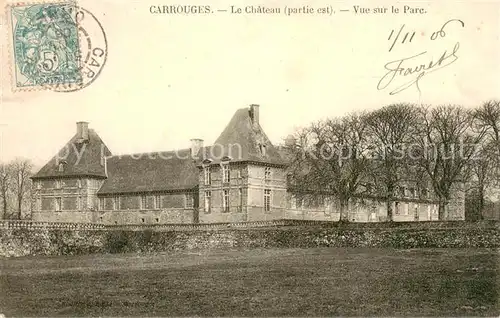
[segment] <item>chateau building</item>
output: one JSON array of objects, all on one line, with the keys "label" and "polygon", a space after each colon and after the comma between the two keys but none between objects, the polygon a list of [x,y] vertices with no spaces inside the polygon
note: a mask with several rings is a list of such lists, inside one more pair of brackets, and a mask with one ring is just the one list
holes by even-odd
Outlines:
[{"label": "chateau building", "polygon": [[[289,140],[285,146],[275,147],[264,132],[259,122],[259,105],[251,105],[238,110],[212,146],[205,146],[202,139],[192,139],[190,148],[170,151],[122,155],[113,155],[97,133],[84,122],[78,122],[76,134],[33,178],[34,205],[32,215],[34,221],[119,224],[212,223],[288,219],[338,220],[340,216],[335,196],[322,196],[314,200],[304,198],[287,185],[287,148],[294,142]],[[438,205],[430,190],[418,191],[409,181],[407,186],[401,187],[393,206],[394,221],[438,220]],[[351,201],[349,208],[349,220],[361,222],[385,221],[387,217],[387,205],[382,198],[372,195],[361,195]],[[448,206],[447,219],[464,219],[464,192],[457,189],[454,200]]]}]

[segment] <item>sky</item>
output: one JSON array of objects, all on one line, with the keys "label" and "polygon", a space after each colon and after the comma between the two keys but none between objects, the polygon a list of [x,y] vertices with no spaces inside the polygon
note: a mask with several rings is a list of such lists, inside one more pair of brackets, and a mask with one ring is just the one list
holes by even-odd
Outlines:
[{"label": "sky", "polygon": [[[326,117],[340,116],[352,111],[377,109],[391,103],[404,102],[432,104],[456,104],[473,107],[486,100],[499,98],[500,54],[500,4],[493,1],[439,1],[427,2],[361,1],[353,2],[331,1],[265,1],[267,7],[280,7],[281,14],[233,14],[216,10],[229,10],[230,5],[241,7],[260,5],[255,1],[197,1],[189,4],[210,5],[214,13],[201,15],[151,14],[150,7],[158,3],[129,0],[82,0],[77,3],[93,14],[101,24],[106,34],[107,58],[100,74],[89,86],[79,91],[62,93],[48,90],[14,91],[13,75],[16,69],[12,52],[12,32],[8,10],[2,15],[2,54],[0,74],[2,81],[0,112],[0,162],[19,157],[28,158],[43,166],[76,132],[76,121],[88,121],[90,128],[96,130],[113,154],[159,151],[189,147],[191,138],[203,138],[206,145],[214,142],[236,110],[254,103],[260,105],[260,120],[262,127],[273,143],[279,143],[297,128]],[[417,74],[399,75],[382,90],[376,87],[387,72],[385,64],[418,55],[414,59],[404,60],[402,66],[414,69],[420,65],[434,65],[432,71],[421,76],[417,83],[394,95],[389,94],[396,88],[415,79]],[[290,8],[299,8],[306,4],[313,9],[328,7],[336,12],[331,15],[312,14],[287,16],[283,13],[285,4]],[[402,10],[405,5],[422,8],[426,14],[390,13],[392,4]],[[372,9],[368,14],[355,14],[353,4]],[[375,7],[388,7],[388,14],[372,13]],[[462,20],[449,22],[433,41],[431,36],[450,20]],[[164,0],[161,5],[176,4],[169,0]],[[98,41],[102,34],[90,34]],[[441,67],[435,66],[443,55]],[[400,37],[393,41],[403,26]]]}]

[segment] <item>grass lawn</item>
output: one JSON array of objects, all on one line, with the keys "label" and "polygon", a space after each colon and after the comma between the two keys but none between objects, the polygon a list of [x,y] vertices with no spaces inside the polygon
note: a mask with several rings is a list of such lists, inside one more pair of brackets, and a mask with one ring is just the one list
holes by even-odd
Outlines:
[{"label": "grass lawn", "polygon": [[375,249],[318,248],[314,249],[286,249],[179,252],[150,255],[127,254],[50,257],[31,257],[0,260],[0,312],[7,316],[194,316],[344,316],[348,315],[365,316],[435,315],[448,316],[498,316],[500,311],[499,298],[499,250],[487,249],[415,249],[411,250]]}]

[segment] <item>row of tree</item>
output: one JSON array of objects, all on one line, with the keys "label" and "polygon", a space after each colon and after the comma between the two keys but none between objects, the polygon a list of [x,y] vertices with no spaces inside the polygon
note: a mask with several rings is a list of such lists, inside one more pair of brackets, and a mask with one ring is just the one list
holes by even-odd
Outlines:
[{"label": "row of tree", "polygon": [[31,161],[24,159],[16,159],[7,163],[0,163],[0,199],[2,215],[3,220],[13,218],[19,219],[23,218],[23,212],[31,212],[31,180],[30,178],[33,172],[33,165]]},{"label": "row of tree", "polygon": [[439,218],[444,220],[446,208],[451,199],[456,186],[465,184],[468,190],[478,193],[480,210],[484,208],[485,189],[497,183],[500,164],[500,101],[492,100],[472,109],[454,105],[447,105],[434,107],[408,104],[394,104],[369,112],[358,112],[335,118],[318,121],[297,130],[291,160],[291,175],[294,186],[300,192],[318,195],[328,190],[336,195],[340,204],[341,220],[347,220],[347,207],[350,200],[367,189],[366,184],[374,185],[378,194],[386,200],[388,219],[392,220],[392,206],[398,187],[411,179],[421,188],[430,185],[439,203]]}]

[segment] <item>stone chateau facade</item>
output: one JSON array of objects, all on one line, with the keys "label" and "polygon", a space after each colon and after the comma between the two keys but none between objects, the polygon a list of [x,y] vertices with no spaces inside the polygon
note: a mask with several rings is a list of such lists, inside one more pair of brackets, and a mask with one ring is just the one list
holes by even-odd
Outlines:
[{"label": "stone chateau facade", "polygon": [[[34,207],[32,213],[33,221],[121,224],[209,223],[254,221],[282,219],[326,220],[339,221],[338,204],[333,195],[312,200],[303,198],[287,187],[287,148],[292,146],[293,140],[288,139],[284,146],[276,147],[271,143],[259,123],[259,105],[252,105],[236,112],[213,146],[204,146],[202,139],[192,139],[190,148],[170,151],[114,156],[96,132],[85,122],[77,122],[77,132],[59,152],[33,176]],[[438,205],[429,189],[418,189],[409,182],[400,188],[399,196],[393,204],[393,220],[398,221],[438,220]],[[385,221],[387,217],[387,206],[383,199],[373,195],[366,195],[353,199],[348,209],[350,222],[372,222]],[[464,197],[462,189],[457,189],[454,200],[448,205],[447,220],[464,220]]]}]

